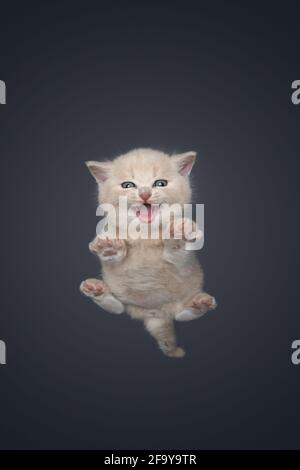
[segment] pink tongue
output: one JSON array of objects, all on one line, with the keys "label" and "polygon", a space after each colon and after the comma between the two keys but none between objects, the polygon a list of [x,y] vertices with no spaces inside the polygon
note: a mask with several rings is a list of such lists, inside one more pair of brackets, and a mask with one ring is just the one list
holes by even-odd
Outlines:
[{"label": "pink tongue", "polygon": [[155,211],[153,211],[151,206],[147,206],[143,205],[140,209],[139,213],[138,214],[139,219],[144,223],[151,223],[154,215]]}]

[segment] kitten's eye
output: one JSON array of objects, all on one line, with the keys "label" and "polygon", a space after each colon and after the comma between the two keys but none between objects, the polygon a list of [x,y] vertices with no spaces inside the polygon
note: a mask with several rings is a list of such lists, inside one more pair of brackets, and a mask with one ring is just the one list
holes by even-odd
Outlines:
[{"label": "kitten's eye", "polygon": [[127,189],[130,188],[134,188],[136,187],[135,183],[128,181],[124,182],[121,185],[122,187]]},{"label": "kitten's eye", "polygon": [[160,180],[156,180],[153,184],[153,187],[162,187],[167,186],[168,182],[167,180],[161,179]]}]

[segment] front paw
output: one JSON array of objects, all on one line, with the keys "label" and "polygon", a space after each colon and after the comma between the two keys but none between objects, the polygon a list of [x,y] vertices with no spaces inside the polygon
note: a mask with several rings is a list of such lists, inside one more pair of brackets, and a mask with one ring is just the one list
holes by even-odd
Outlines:
[{"label": "front paw", "polygon": [[126,256],[126,245],[124,240],[104,238],[103,239],[97,236],[89,245],[89,248],[92,253],[97,255],[104,261],[119,261]]},{"label": "front paw", "polygon": [[181,240],[185,242],[193,242],[199,237],[201,233],[198,229],[197,225],[193,220],[186,218],[180,218],[175,220],[170,224],[169,229],[170,238],[173,239]]}]

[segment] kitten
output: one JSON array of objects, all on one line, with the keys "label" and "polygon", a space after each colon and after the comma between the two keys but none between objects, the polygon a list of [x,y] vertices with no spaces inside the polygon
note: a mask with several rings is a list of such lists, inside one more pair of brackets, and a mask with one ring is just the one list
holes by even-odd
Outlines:
[{"label": "kitten", "polygon": [[[90,251],[98,256],[101,262],[103,280],[89,279],[82,282],[80,288],[83,294],[89,297],[104,310],[113,313],[120,314],[125,311],[133,318],[142,320],[147,330],[156,340],[161,350],[169,357],[182,357],[185,353],[183,349],[177,346],[173,320],[184,321],[196,319],[217,306],[215,299],[203,291],[203,275],[194,251],[186,251],[186,241],[190,240],[189,233],[180,240],[174,238],[176,233],[182,233],[185,226],[190,222],[195,230],[195,223],[182,218],[171,220],[170,229],[171,239],[131,239],[113,239],[97,236],[89,245]],[[142,215],[136,211],[135,216],[145,223],[151,222],[154,215],[154,208],[163,203],[172,204],[176,203],[181,205],[189,203],[191,198],[191,188],[189,182],[189,175],[195,160],[196,152],[191,152],[170,156],[164,153],[150,149],[136,149],[118,157],[111,162],[87,161],[87,165],[99,186],[99,203],[110,203],[118,208],[119,196],[127,196],[129,204],[146,208]]]}]

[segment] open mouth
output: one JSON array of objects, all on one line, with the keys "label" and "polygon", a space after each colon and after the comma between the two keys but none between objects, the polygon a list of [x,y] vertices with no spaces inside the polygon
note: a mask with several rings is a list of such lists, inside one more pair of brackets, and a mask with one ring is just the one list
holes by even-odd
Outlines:
[{"label": "open mouth", "polygon": [[145,203],[136,208],[136,216],[138,217],[141,222],[146,223],[148,224],[152,222],[159,210],[159,205],[157,204],[152,205],[150,204]]}]

